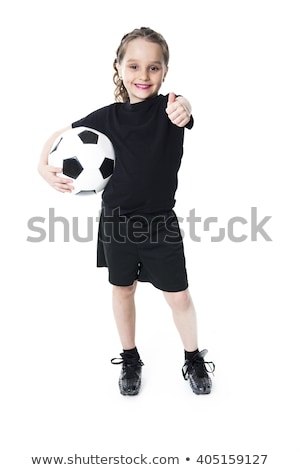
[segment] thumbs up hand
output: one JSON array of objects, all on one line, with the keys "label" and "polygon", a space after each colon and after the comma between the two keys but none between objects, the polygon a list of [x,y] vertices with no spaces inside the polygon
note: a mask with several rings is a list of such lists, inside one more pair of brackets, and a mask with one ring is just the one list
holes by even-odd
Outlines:
[{"label": "thumbs up hand", "polygon": [[181,96],[177,97],[174,92],[169,93],[166,111],[171,122],[179,127],[183,127],[190,121],[191,113],[191,106],[187,99]]}]

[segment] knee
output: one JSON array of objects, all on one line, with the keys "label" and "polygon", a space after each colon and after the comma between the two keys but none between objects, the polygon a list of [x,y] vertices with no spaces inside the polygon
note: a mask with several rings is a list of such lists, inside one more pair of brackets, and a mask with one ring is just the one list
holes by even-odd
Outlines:
[{"label": "knee", "polygon": [[113,286],[113,295],[114,297],[123,298],[128,298],[134,295],[135,293],[136,287],[136,283],[135,281],[132,285],[128,286]]},{"label": "knee", "polygon": [[167,301],[172,310],[179,311],[177,310],[182,311],[188,309],[191,303],[191,298],[188,290],[184,290],[186,291],[174,292],[165,292],[164,294]]}]

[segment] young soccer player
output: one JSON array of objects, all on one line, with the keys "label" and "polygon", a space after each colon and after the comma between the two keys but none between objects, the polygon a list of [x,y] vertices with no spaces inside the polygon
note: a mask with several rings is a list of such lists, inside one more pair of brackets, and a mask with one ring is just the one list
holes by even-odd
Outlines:
[{"label": "young soccer player", "polygon": [[[168,46],[162,35],[149,28],[142,27],[134,30],[123,37],[117,51],[114,63],[115,103],[97,110],[80,120],[72,123],[72,127],[84,126],[100,131],[108,136],[114,147],[116,158],[114,173],[102,194],[102,209],[99,226],[97,266],[108,266],[110,282],[113,286],[113,311],[123,351],[120,359],[112,359],[113,364],[123,364],[119,381],[120,392],[124,395],[135,395],[139,393],[143,366],[135,341],[135,292],[138,281],[149,282],[162,291],[170,308],[184,348],[185,362],[182,369],[183,377],[188,380],[194,393],[207,394],[211,392],[211,380],[208,373],[214,371],[214,363],[203,360],[207,350],[198,351],[196,312],[189,291],[182,237],[174,210],[177,176],[183,152],[184,128],[191,129],[193,125],[190,102],[183,97],[170,93],[166,96],[158,93],[168,72],[169,52]],[[49,150],[56,137],[71,126],[54,133],[44,146],[39,165],[39,171],[43,178],[58,191],[67,192],[72,191],[72,180],[56,176],[61,169],[47,165]]]}]

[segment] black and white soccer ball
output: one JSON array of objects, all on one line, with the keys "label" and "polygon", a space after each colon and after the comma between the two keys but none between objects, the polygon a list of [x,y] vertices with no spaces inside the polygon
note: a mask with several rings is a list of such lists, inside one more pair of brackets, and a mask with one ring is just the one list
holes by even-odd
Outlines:
[{"label": "black and white soccer ball", "polygon": [[72,178],[74,187],[73,194],[90,194],[97,193],[103,190],[114,172],[115,155],[113,145],[107,136],[93,129],[85,127],[76,127],[68,130],[61,134],[54,142],[49,153],[48,162],[49,165],[60,167],[63,171],[57,176],[68,177]]}]

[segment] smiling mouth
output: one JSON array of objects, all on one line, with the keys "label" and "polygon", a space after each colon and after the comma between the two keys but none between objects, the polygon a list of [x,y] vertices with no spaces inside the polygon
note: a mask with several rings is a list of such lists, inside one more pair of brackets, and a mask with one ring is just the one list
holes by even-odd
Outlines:
[{"label": "smiling mouth", "polygon": [[140,84],[136,83],[135,86],[140,89],[142,90],[146,90],[150,88],[151,86],[152,85]]}]

